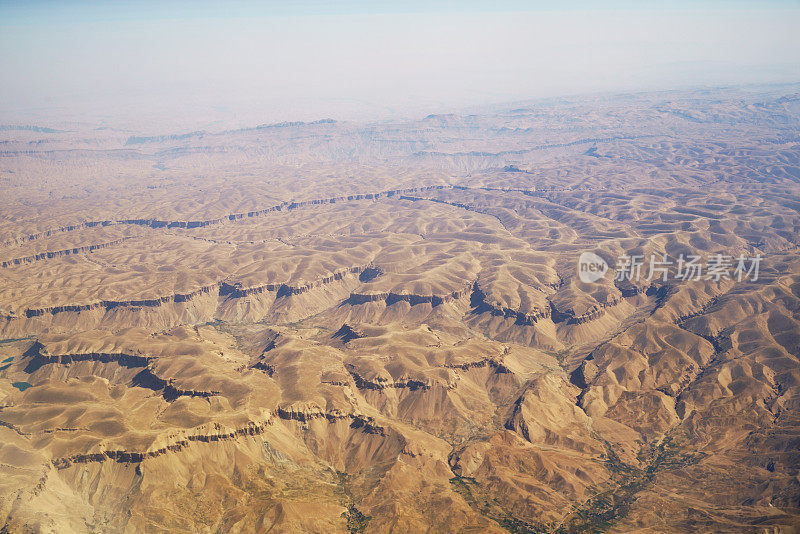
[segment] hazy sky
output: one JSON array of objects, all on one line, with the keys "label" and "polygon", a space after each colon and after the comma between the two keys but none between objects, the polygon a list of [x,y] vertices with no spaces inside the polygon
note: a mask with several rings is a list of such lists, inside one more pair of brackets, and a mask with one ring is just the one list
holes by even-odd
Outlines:
[{"label": "hazy sky", "polygon": [[682,87],[698,84],[727,84],[745,82],[800,81],[800,1],[588,2],[445,2],[439,1],[227,2],[220,6],[210,2],[0,2],[0,120],[34,119],[53,123],[65,120],[104,121],[147,124],[159,119],[179,125],[242,124],[320,117],[378,119],[450,109],[466,105],[589,92]]}]

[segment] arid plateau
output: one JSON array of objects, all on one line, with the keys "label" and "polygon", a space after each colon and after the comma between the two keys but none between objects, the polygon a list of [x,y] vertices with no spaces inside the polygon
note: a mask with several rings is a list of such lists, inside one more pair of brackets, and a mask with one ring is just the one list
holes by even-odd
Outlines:
[{"label": "arid plateau", "polygon": [[[795,532],[800,526],[800,90],[797,84],[550,99],[404,121],[365,124],[330,120],[268,124],[236,130],[142,132],[90,127],[0,126],[0,530],[4,532],[740,532]],[[760,257],[758,276],[617,278],[613,271],[619,257],[714,257]],[[585,283],[578,274],[578,257],[589,251],[611,266],[605,278]]]}]

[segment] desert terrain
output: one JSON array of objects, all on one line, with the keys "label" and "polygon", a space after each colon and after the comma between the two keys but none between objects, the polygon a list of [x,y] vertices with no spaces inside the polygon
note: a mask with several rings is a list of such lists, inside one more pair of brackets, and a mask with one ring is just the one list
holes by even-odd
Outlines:
[{"label": "desert terrain", "polygon": [[[395,122],[357,123],[330,120],[255,125],[237,130],[135,131],[85,125],[0,125],[0,530],[4,532],[794,532],[800,524],[800,84],[547,99]],[[580,280],[577,259],[588,250],[613,265],[621,255],[761,257],[759,277],[688,280]]]}]

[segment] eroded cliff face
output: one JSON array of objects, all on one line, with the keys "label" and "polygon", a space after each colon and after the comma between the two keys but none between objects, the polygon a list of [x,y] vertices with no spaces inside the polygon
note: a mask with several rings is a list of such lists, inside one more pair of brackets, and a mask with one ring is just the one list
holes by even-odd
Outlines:
[{"label": "eroded cliff face", "polygon": [[[800,207],[797,98],[757,92],[713,97],[693,94],[633,95],[602,105],[579,101],[367,127],[327,122],[195,135],[168,135],[137,139],[118,150],[127,137],[101,140],[109,150],[39,151],[13,138],[0,165],[8,200],[0,227],[0,527],[4,531],[411,532],[756,531],[790,532],[800,524],[800,388]],[[761,255],[759,277],[662,278],[614,279],[614,263],[622,255],[663,258]],[[582,282],[575,265],[582,252],[591,252],[611,266],[606,277]],[[64,170],[97,188],[78,198]],[[66,149],[85,142],[56,132],[49,143]]]}]

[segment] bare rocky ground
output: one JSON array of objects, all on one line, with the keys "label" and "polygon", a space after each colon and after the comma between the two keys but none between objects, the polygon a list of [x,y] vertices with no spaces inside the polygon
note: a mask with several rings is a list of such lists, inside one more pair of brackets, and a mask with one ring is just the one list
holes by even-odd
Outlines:
[{"label": "bare rocky ground", "polygon": [[[396,124],[292,123],[221,132],[130,132],[79,126],[62,130],[8,127],[0,131],[0,518],[2,531],[371,532],[795,531],[800,524],[800,98],[798,85],[540,101]],[[613,263],[620,254],[762,256],[759,279],[660,280],[581,282],[576,275],[577,257],[588,250]]]}]

